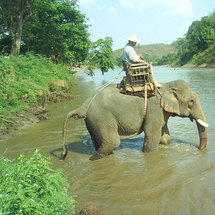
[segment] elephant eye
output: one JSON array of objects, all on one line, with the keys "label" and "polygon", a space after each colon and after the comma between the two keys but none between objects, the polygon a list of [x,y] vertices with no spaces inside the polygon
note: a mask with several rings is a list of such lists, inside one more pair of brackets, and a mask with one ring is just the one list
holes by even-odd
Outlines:
[{"label": "elephant eye", "polygon": [[188,106],[190,109],[193,105],[194,103],[194,100],[190,100],[188,104]]}]

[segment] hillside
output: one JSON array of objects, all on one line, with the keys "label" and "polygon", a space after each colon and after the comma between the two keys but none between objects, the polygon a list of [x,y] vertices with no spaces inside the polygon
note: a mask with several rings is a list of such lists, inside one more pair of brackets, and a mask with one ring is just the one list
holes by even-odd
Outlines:
[{"label": "hillside", "polygon": [[215,67],[215,42],[214,42],[206,49],[204,51],[200,52],[192,57],[190,61],[183,65],[185,67],[203,67]]},{"label": "hillside", "polygon": [[[151,58],[155,56],[159,57],[157,58],[163,58],[161,57],[170,53],[176,53],[177,51],[175,47],[171,45],[167,44],[151,44],[149,45],[139,45],[134,47],[135,51],[136,49],[137,54],[141,54],[143,56],[147,55]],[[122,57],[123,52],[123,48],[120,49],[116,50],[115,50],[113,54],[114,59],[116,59],[120,57]]]}]

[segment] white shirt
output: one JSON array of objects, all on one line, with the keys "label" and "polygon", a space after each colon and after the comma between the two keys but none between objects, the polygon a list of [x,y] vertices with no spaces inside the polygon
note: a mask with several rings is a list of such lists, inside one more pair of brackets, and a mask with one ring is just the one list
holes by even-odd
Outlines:
[{"label": "white shirt", "polygon": [[124,48],[123,55],[123,60],[128,62],[132,64],[133,63],[132,59],[133,60],[138,58],[138,56],[133,47],[132,47],[128,42]]}]

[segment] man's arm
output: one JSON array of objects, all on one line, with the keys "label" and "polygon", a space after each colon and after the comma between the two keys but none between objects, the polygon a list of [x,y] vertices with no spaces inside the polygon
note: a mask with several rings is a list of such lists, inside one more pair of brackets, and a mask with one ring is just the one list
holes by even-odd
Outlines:
[{"label": "man's arm", "polygon": [[133,59],[132,62],[135,63],[146,63],[146,62],[142,57],[141,55],[138,55],[137,58]]},{"label": "man's arm", "polygon": [[135,63],[146,63],[146,61],[145,60],[137,59],[133,59],[132,62]]}]

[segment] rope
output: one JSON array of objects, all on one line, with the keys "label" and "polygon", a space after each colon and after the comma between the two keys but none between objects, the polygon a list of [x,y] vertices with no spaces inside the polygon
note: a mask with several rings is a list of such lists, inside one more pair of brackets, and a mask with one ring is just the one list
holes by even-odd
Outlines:
[{"label": "rope", "polygon": [[116,77],[102,86],[99,88],[97,89],[99,89],[95,95],[93,97],[89,103],[86,110],[85,119],[87,114],[87,113],[90,106],[92,102],[95,98],[102,90],[108,86],[115,80],[119,78],[119,75],[124,71],[122,68],[122,71],[116,75]]},{"label": "rope", "polygon": [[145,84],[145,102],[144,109],[143,122],[144,122],[146,116],[147,110],[147,84]]}]

